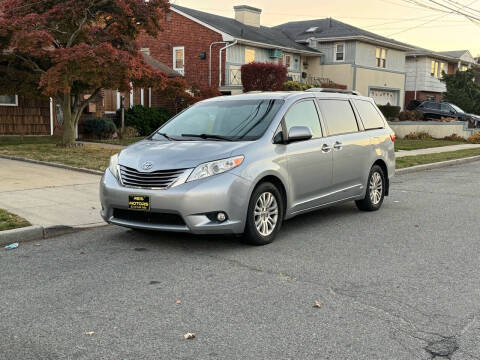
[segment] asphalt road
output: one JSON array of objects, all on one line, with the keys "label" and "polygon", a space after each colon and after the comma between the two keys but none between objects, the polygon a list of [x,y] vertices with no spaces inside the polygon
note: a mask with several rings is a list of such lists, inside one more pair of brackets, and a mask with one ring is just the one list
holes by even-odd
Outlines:
[{"label": "asphalt road", "polygon": [[[480,359],[480,227],[478,219],[480,212],[479,162],[465,165],[396,177],[391,195],[378,213],[361,213],[350,203],[299,217],[286,222],[277,241],[267,247],[248,247],[229,237],[204,237],[158,233],[140,233],[115,227],[107,227],[34,243],[22,244],[18,250],[0,252],[0,359],[409,359],[432,359],[436,353],[455,359]],[[183,340],[187,331],[197,334],[194,340]],[[320,308],[313,307],[315,301],[323,302]]]}]

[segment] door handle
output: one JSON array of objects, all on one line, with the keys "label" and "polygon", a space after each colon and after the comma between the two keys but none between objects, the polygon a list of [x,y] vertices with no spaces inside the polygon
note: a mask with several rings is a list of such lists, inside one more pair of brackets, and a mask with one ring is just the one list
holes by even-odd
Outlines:
[{"label": "door handle", "polygon": [[330,152],[333,149],[327,144],[323,144],[322,149],[323,152],[326,153]]},{"label": "door handle", "polygon": [[335,146],[333,146],[335,150],[342,150],[343,145],[342,143],[337,141],[334,145]]}]

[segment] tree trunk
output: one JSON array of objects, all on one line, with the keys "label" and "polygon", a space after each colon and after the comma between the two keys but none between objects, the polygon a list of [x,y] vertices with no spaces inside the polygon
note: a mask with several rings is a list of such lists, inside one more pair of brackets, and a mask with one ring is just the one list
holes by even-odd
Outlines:
[{"label": "tree trunk", "polygon": [[71,97],[70,93],[68,93],[63,95],[63,98],[59,98],[64,117],[62,145],[67,146],[72,145],[75,141],[75,120],[72,115],[71,102]]}]

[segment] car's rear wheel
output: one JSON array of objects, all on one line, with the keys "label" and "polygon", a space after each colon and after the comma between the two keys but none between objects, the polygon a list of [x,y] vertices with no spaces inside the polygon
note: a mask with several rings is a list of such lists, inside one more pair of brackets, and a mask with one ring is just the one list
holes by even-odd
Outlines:
[{"label": "car's rear wheel", "polygon": [[381,167],[375,164],[371,169],[368,179],[366,193],[365,198],[355,202],[358,208],[363,211],[374,211],[378,210],[382,206],[384,199],[386,186],[385,175]]},{"label": "car's rear wheel", "polygon": [[275,238],[282,224],[284,212],[283,199],[277,187],[271,183],[266,182],[260,184],[253,192],[249,204],[245,232],[242,240],[248,244],[257,245],[265,245],[271,243]]}]

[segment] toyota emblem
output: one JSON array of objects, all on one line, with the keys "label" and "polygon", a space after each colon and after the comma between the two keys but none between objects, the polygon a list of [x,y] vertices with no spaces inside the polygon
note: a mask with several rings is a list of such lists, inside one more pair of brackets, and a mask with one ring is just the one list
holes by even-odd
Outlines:
[{"label": "toyota emblem", "polygon": [[152,169],[153,166],[152,162],[148,161],[144,163],[143,163],[142,167],[144,170],[148,170]]}]

